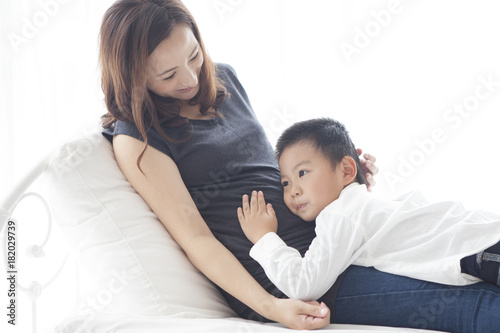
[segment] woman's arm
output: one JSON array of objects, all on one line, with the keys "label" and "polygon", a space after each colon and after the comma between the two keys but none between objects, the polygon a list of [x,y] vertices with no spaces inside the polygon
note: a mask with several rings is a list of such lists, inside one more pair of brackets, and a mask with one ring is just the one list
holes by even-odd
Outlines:
[{"label": "woman's arm", "polygon": [[215,238],[199,213],[188,191],[183,182],[178,169],[176,165],[170,157],[151,147],[146,150],[140,164],[143,174],[137,167],[137,158],[144,148],[143,142],[125,135],[116,135],[113,142],[115,157],[121,170],[132,185],[148,204],[164,225],[167,230],[184,251],[192,263],[211,280],[227,292],[263,316],[292,328],[301,329],[312,329],[324,327],[329,324],[329,310],[323,305],[308,304],[295,300],[284,300],[278,299],[268,293],[246,270],[230,251]]}]

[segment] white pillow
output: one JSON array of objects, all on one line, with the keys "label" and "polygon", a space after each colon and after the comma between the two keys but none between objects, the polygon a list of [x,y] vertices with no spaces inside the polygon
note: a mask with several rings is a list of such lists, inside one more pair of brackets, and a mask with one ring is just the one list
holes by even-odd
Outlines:
[{"label": "white pillow", "polygon": [[110,142],[106,140],[97,129],[63,145],[54,156],[41,180],[42,187],[52,208],[54,218],[60,226],[69,243],[75,250],[78,259],[80,289],[79,314],[91,319],[97,314],[127,314],[152,316],[201,317],[230,317],[235,315],[213,284],[191,264],[184,253],[171,237],[155,215],[122,174],[115,160]]}]

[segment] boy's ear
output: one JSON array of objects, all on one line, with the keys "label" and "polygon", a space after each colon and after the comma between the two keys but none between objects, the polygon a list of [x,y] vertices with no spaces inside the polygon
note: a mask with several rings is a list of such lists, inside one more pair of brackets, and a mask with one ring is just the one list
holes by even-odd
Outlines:
[{"label": "boy's ear", "polygon": [[348,156],[344,156],[340,163],[341,169],[343,173],[344,186],[348,185],[349,184],[354,180],[355,180],[357,174],[357,170],[356,163],[352,157]]}]

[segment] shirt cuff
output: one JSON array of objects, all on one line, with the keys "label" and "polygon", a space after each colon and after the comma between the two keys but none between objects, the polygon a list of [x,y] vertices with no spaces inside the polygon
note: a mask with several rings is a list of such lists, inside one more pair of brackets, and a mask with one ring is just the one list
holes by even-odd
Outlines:
[{"label": "shirt cuff", "polygon": [[287,246],[283,240],[274,232],[269,232],[264,235],[251,249],[249,255],[255,260],[259,262],[266,259],[276,250],[283,247]]}]

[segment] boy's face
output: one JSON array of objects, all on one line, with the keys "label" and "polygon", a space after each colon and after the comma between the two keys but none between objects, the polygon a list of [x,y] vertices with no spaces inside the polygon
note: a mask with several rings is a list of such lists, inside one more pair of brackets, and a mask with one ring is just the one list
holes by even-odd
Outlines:
[{"label": "boy's face", "polygon": [[281,179],[284,189],[284,199],[285,203],[292,213],[300,217],[305,221],[313,221],[325,207],[338,198],[344,186],[344,174],[339,164],[334,170],[330,162],[321,152],[317,150],[309,143],[297,143],[284,149],[279,160],[279,164],[281,175]]}]

